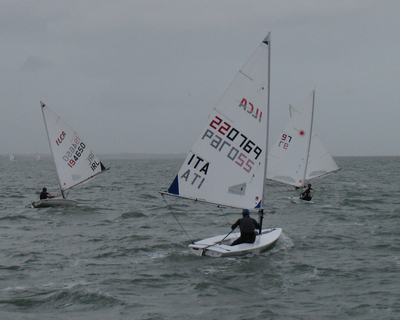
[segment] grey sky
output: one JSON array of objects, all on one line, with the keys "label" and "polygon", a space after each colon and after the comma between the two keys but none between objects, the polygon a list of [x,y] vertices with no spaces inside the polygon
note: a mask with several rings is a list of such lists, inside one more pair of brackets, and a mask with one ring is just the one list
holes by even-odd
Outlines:
[{"label": "grey sky", "polygon": [[4,1],[0,3],[0,81],[1,87],[0,154],[17,153],[50,153],[39,102],[43,101],[77,131],[96,153],[187,153],[197,138],[210,112],[240,69],[270,30],[272,34],[271,49],[271,124],[270,139],[275,140],[288,120],[288,105],[299,106],[312,90],[316,89],[314,128],[332,156],[365,155],[400,155],[397,143],[400,138],[400,62],[400,1],[266,1],[154,0]]}]

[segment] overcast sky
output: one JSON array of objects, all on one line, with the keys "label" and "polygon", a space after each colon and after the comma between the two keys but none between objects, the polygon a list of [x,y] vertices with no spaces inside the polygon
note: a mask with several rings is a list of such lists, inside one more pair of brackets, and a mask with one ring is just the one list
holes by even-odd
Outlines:
[{"label": "overcast sky", "polygon": [[237,73],[267,34],[271,30],[271,122],[270,139],[275,140],[289,119],[288,105],[299,106],[312,90],[316,89],[314,128],[325,146],[333,156],[400,155],[400,8],[400,1],[311,1],[161,0],[73,0],[0,1],[0,102],[0,154],[19,153],[50,153],[39,101],[43,101],[77,132],[96,153],[187,153],[195,142],[211,111]]}]

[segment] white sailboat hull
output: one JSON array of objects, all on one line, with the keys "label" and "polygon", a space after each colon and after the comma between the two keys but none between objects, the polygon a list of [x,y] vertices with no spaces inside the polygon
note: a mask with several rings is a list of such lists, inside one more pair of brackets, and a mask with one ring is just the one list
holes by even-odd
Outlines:
[{"label": "white sailboat hull", "polygon": [[310,201],[299,199],[301,198],[291,196],[290,198],[289,196],[289,200],[293,203],[299,204],[302,203],[315,203],[312,200]]},{"label": "white sailboat hull", "polygon": [[261,235],[257,235],[255,243],[244,243],[233,246],[229,245],[239,236],[236,234],[230,234],[229,236],[221,235],[198,241],[193,244],[189,245],[191,252],[199,256],[219,257],[234,256],[238,256],[248,254],[259,254],[272,248],[278,239],[282,231],[282,228],[270,228],[266,229],[263,229]]},{"label": "white sailboat hull", "polygon": [[50,207],[63,206],[76,206],[78,203],[76,201],[67,199],[62,199],[52,198],[50,199],[45,199],[37,201],[32,202],[31,205],[34,208]]}]

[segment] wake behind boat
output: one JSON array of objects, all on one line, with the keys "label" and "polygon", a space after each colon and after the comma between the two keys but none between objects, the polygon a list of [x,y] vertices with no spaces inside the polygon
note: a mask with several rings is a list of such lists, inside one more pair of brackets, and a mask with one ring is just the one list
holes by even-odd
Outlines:
[{"label": "wake behind boat", "polygon": [[[262,227],[264,202],[267,156],[270,80],[270,32],[239,72],[212,112],[208,122],[204,128],[167,192],[161,192],[162,195],[170,195],[198,201],[202,201],[223,206],[259,211],[260,223]],[[222,235],[195,242],[190,245],[191,252],[198,255],[216,257],[247,254],[252,253],[257,254],[271,248],[280,236],[282,229],[278,228],[262,229],[261,226],[254,243],[244,243],[233,246],[229,245],[237,238],[236,233],[231,232],[227,235]]]},{"label": "wake behind boat", "polygon": [[58,177],[60,188],[62,198],[40,199],[42,200],[32,202],[31,206],[36,208],[43,207],[47,207],[73,205],[77,205],[77,201],[66,199],[70,190],[74,188],[90,181],[100,174],[109,169],[105,167],[93,152],[77,133],[70,127],[54,112],[42,102],[40,102],[45,125],[52,154]]}]

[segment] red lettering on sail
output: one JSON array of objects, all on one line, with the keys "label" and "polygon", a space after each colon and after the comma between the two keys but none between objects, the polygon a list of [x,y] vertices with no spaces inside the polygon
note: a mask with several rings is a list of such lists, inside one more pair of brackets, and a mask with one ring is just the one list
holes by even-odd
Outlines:
[{"label": "red lettering on sail", "polygon": [[259,122],[261,122],[262,115],[262,111],[257,108],[254,107],[254,104],[249,101],[249,102],[244,98],[243,98],[240,103],[239,106],[241,108],[249,114],[251,114],[253,118],[258,119]]},{"label": "red lettering on sail", "polygon": [[67,134],[63,131],[60,135],[56,140],[56,144],[59,146],[64,139],[66,135]]}]

